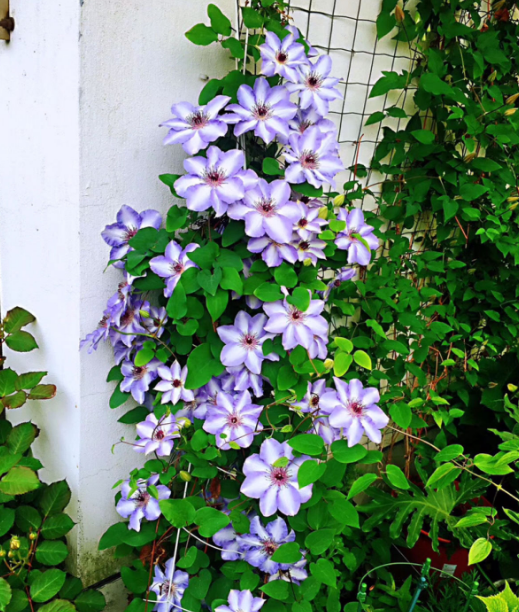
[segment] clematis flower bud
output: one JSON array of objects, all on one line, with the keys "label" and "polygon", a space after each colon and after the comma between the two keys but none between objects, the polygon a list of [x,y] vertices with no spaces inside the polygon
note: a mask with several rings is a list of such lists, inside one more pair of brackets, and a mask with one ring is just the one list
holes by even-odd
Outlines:
[{"label": "clematis flower bud", "polygon": [[515,114],[517,110],[517,108],[510,108],[512,109],[507,109],[504,114],[506,116],[511,116]]},{"label": "clematis flower bud", "polygon": [[180,471],[179,474],[180,478],[184,481],[186,482],[190,482],[192,479],[191,475],[186,471]]},{"label": "clematis flower bud", "polygon": [[400,6],[397,5],[395,8],[395,18],[398,23],[400,23],[404,21],[405,19],[405,14],[403,10]]},{"label": "clematis flower bud", "polygon": [[519,93],[516,93],[511,96],[507,97],[505,101],[507,105],[510,105],[514,103],[519,97]]},{"label": "clematis flower bud", "polygon": [[345,196],[343,195],[339,195],[334,198],[334,202],[333,200],[335,206],[341,206],[344,204],[345,200]]},{"label": "clematis flower bud", "polygon": [[325,368],[329,370],[329,369],[333,368],[334,364],[334,360],[332,359],[326,359],[324,362],[324,364]]}]

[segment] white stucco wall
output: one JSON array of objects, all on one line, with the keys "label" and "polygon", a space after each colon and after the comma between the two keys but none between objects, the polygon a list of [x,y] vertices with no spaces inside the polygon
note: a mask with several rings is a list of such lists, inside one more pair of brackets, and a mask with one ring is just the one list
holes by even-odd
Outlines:
[{"label": "white stucco wall", "polygon": [[[111,411],[107,404],[113,385],[104,381],[113,361],[107,346],[92,355],[78,352],[79,338],[96,327],[108,298],[116,289],[120,277],[114,269],[103,274],[109,251],[99,234],[105,225],[114,221],[117,210],[125,203],[139,210],[152,207],[165,213],[171,204],[170,192],[156,177],[163,172],[181,172],[183,155],[179,147],[162,147],[163,129],[157,125],[169,117],[170,104],[181,99],[195,100],[204,84],[199,75],[223,75],[226,69],[225,51],[192,46],[182,34],[194,24],[205,19],[207,0],[188,3],[184,0],[116,1],[91,0],[36,3],[11,0],[11,13],[17,23],[9,45],[0,42],[0,71],[3,83],[0,99],[0,252],[2,312],[18,303],[33,312],[39,320],[34,329],[41,349],[25,356],[7,351],[11,366],[20,370],[45,369],[59,390],[53,402],[34,404],[8,416],[14,420],[32,419],[43,429],[35,450],[46,466],[41,476],[49,480],[67,478],[74,494],[69,512],[79,524],[71,534],[72,565],[87,582],[95,582],[110,573],[109,553],[101,556],[96,550],[99,537],[118,517],[114,510],[112,485],[138,463],[140,457],[129,447],[119,444],[112,455],[111,446],[122,436],[132,436],[132,428],[116,423],[125,408]],[[234,14],[233,0],[218,3],[230,14]]]}]

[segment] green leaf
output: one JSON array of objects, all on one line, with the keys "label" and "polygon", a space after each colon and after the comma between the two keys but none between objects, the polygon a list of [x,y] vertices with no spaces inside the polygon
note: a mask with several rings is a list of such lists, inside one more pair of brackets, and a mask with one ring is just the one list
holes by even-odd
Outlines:
[{"label": "green leaf", "polygon": [[232,245],[239,241],[245,234],[244,229],[244,223],[237,221],[231,221],[226,227],[222,236],[222,246],[227,247]]},{"label": "green leaf", "polygon": [[368,452],[364,445],[358,444],[348,448],[348,443],[344,440],[339,440],[332,443],[331,448],[334,459],[340,463],[346,464],[359,462],[366,456]]},{"label": "green leaf", "polygon": [[305,183],[295,184],[291,185],[293,191],[312,198],[317,198],[322,196],[323,192],[323,188],[321,187],[317,188],[310,184],[306,182]]},{"label": "green leaf", "polygon": [[231,37],[221,42],[222,47],[231,51],[232,57],[240,59],[243,59],[245,55],[244,47],[241,42],[237,39]]},{"label": "green leaf", "polygon": [[124,424],[135,424],[139,423],[144,420],[149,413],[149,410],[144,406],[139,406],[127,412],[121,417],[117,421]]},{"label": "green leaf", "polygon": [[186,527],[194,522],[196,513],[192,504],[183,499],[169,499],[158,502],[163,515],[174,527],[179,528]]},{"label": "green leaf", "polygon": [[298,380],[298,375],[294,371],[291,365],[284,365],[279,369],[277,379],[277,386],[279,390],[287,390],[293,388],[297,384]]},{"label": "green leaf", "polygon": [[0,537],[4,535],[13,527],[15,519],[15,510],[4,506],[0,506]]},{"label": "green leaf", "polygon": [[450,461],[456,458],[463,454],[464,450],[463,446],[458,444],[454,444],[446,447],[439,452],[437,454],[434,458],[435,462]]},{"label": "green leaf", "polygon": [[419,129],[420,130],[415,130],[410,133],[415,137],[415,139],[423,144],[429,145],[433,143],[435,139],[435,134],[429,130]]},{"label": "green leaf", "polygon": [[370,370],[372,369],[371,359],[367,353],[361,350],[357,350],[353,355],[354,360],[356,364],[363,368]]},{"label": "green leaf", "polygon": [[298,483],[300,488],[302,488],[317,481],[322,477],[326,470],[326,463],[319,463],[313,460],[306,460],[300,467],[298,473]]},{"label": "green leaf", "polygon": [[420,87],[429,93],[436,95],[444,95],[452,97],[453,92],[453,88],[444,81],[437,75],[433,73],[426,72],[422,76],[420,80]]},{"label": "green leaf", "polygon": [[449,474],[449,481],[452,482],[459,474],[461,470],[451,463],[444,463],[435,470],[431,475],[427,481],[426,486],[429,487],[433,487],[439,483]]},{"label": "green leaf", "polygon": [[351,353],[354,347],[352,342],[349,339],[340,337],[335,337],[334,339],[335,345],[336,343],[340,350],[345,352],[346,353]]},{"label": "green leaf", "polygon": [[287,296],[287,302],[295,307],[302,312],[305,312],[308,308],[310,304],[311,296],[310,290],[301,287],[297,287],[293,290],[292,295]]},{"label": "green leaf", "polygon": [[320,455],[324,449],[324,442],[320,435],[312,434],[300,434],[288,440],[289,446],[300,453],[315,456]]},{"label": "green leaf", "polygon": [[218,40],[218,35],[214,30],[203,24],[198,24],[185,33],[186,38],[191,42],[197,45],[206,46]]},{"label": "green leaf", "polygon": [[11,587],[7,581],[4,578],[0,578],[0,610],[5,610],[7,605],[10,603],[12,596],[12,592]]},{"label": "green leaf", "polygon": [[384,112],[378,111],[374,113],[366,120],[365,125],[366,127],[370,125],[378,123],[383,120],[385,116]]},{"label": "green leaf", "polygon": [[23,591],[15,588],[12,592],[12,596],[10,601],[6,608],[6,612],[21,612],[26,609],[29,605],[27,595]]},{"label": "green leaf", "polygon": [[392,419],[397,425],[403,429],[407,429],[411,424],[413,414],[409,406],[403,402],[398,402],[392,405],[389,411]]},{"label": "green leaf", "polygon": [[224,36],[230,36],[232,31],[231,24],[230,20],[227,18],[217,6],[213,4],[208,4],[207,12],[211,22],[211,26],[214,31]]},{"label": "green leaf", "polygon": [[39,505],[45,517],[52,516],[62,512],[69,502],[71,497],[71,491],[66,481],[62,480],[54,483],[46,487],[42,493],[39,500]]},{"label": "green leaf", "polygon": [[472,545],[469,551],[469,565],[473,565],[481,562],[487,558],[490,554],[492,550],[492,543],[485,538],[478,538]]},{"label": "green leaf", "polygon": [[55,385],[51,384],[39,384],[31,389],[27,397],[32,400],[44,400],[51,399],[56,396],[57,389]]},{"label": "green leaf", "polygon": [[3,474],[7,472],[15,465],[19,462],[22,457],[21,453],[16,455],[10,454],[5,454],[0,456],[0,474]]},{"label": "green leaf", "polygon": [[203,507],[196,511],[195,523],[199,526],[199,534],[203,537],[211,537],[221,529],[222,529],[231,523],[230,517],[222,512],[211,507]]},{"label": "green leaf", "polygon": [[117,384],[110,398],[109,403],[110,409],[114,409],[122,405],[130,398],[130,394],[125,392],[121,391],[120,384]]},{"label": "green leaf", "polygon": [[334,539],[335,533],[334,529],[322,529],[308,534],[305,539],[305,545],[313,555],[322,555],[331,545]]},{"label": "green leaf", "polygon": [[[175,232],[180,229],[183,228],[186,222],[189,211],[186,207],[181,208],[177,205],[173,205],[168,211],[166,219],[166,230],[171,233]],[[162,180],[164,176],[169,176],[174,177],[171,187],[179,176],[177,175],[162,175],[158,177]]]},{"label": "green leaf", "polygon": [[208,295],[206,297],[206,302],[207,308],[212,318],[213,322],[217,321],[224,312],[227,306],[229,299],[229,292],[219,288],[214,296]]},{"label": "green leaf", "polygon": [[57,540],[54,541],[50,540],[48,541],[44,541],[38,544],[36,551],[36,560],[44,565],[52,566],[57,565],[63,562],[69,553],[67,546],[64,542]]},{"label": "green leaf", "polygon": [[38,434],[38,430],[36,426],[31,423],[23,423],[13,428],[10,433],[7,440],[7,446],[11,454],[23,454],[28,450]]},{"label": "green leaf", "polygon": [[[17,390],[27,389],[31,389],[39,384],[43,377],[47,375],[48,372],[38,371],[36,372],[30,372],[24,373],[18,376],[15,381],[14,385]],[[12,393],[14,389],[5,393],[1,391],[3,391],[2,384],[2,376],[6,372],[10,372],[10,370],[4,370],[0,372],[0,396],[5,395]]]},{"label": "green leaf", "polygon": [[331,587],[336,588],[336,574],[333,563],[330,560],[321,558],[315,563],[310,563],[310,572],[312,576],[313,576],[323,584]]},{"label": "green leaf", "polygon": [[45,521],[41,529],[41,533],[44,538],[48,540],[52,540],[63,537],[65,535],[74,527],[75,523],[67,514],[61,513],[50,517]]},{"label": "green leaf", "polygon": [[459,207],[458,202],[449,198],[446,196],[442,198],[443,209],[444,213],[444,218],[445,222],[446,222],[453,218],[457,214]]},{"label": "green leaf", "polygon": [[180,279],[167,303],[166,308],[168,315],[175,320],[179,320],[186,316],[187,312],[187,296],[181,279]]},{"label": "green leaf", "polygon": [[0,492],[9,495],[19,495],[24,494],[39,488],[40,482],[35,472],[26,467],[20,466],[14,466],[0,481]]},{"label": "green leaf", "polygon": [[288,599],[289,593],[289,587],[288,583],[283,580],[276,580],[271,582],[268,582],[260,588],[267,596],[273,599],[283,601]]},{"label": "green leaf", "polygon": [[329,507],[329,512],[333,518],[343,525],[356,528],[360,527],[359,515],[355,507],[352,503],[341,497],[342,498],[333,499]]},{"label": "green leaf", "polygon": [[264,21],[262,16],[259,12],[252,8],[248,7],[244,7],[242,10],[243,21],[246,27],[252,29],[256,29],[262,27]]},{"label": "green leaf", "polygon": [[7,312],[3,322],[5,332],[9,334],[19,331],[25,326],[35,321],[36,321],[35,317],[25,309],[19,307],[15,307]]},{"label": "green leaf", "polygon": [[37,532],[42,523],[42,519],[38,511],[33,506],[23,506],[18,506],[16,510],[16,523],[19,529],[26,532],[32,531]]},{"label": "green leaf", "polygon": [[352,485],[348,494],[347,499],[351,499],[360,493],[364,491],[370,487],[378,478],[376,474],[371,473],[367,473],[360,477],[355,480]]},{"label": "green leaf", "polygon": [[234,268],[226,267],[222,269],[223,275],[222,281],[220,282],[220,286],[224,289],[234,291],[240,295],[244,294],[243,293],[243,282],[241,277],[238,271]]},{"label": "green leaf", "polygon": [[254,296],[261,300],[265,302],[272,302],[284,299],[284,295],[280,292],[280,287],[276,284],[265,282],[256,288],[254,292]]},{"label": "green leaf", "polygon": [[353,361],[353,357],[349,354],[342,352],[340,352],[335,354],[334,361],[334,376],[341,377],[347,372]]},{"label": "green leaf", "polygon": [[98,550],[104,550],[125,543],[128,532],[128,526],[124,523],[120,522],[111,525],[101,538],[99,543]]},{"label": "green leaf", "polygon": [[38,603],[46,602],[57,594],[64,584],[66,577],[66,573],[58,569],[53,568],[38,575],[31,584],[30,589],[31,598]]},{"label": "green leaf", "polygon": [[384,37],[392,31],[396,25],[396,19],[394,15],[387,12],[383,11],[379,13],[376,22],[377,35],[378,41]]},{"label": "green leaf", "polygon": [[88,589],[79,594],[74,601],[75,606],[79,612],[100,612],[106,607],[106,601],[104,595],[100,591],[92,589]]},{"label": "green leaf", "polygon": [[39,612],[75,612],[76,610],[75,606],[70,601],[63,599],[57,599],[50,602],[39,608]]},{"label": "green leaf", "polygon": [[203,386],[209,382],[213,376],[218,376],[221,372],[221,366],[220,362],[214,359],[212,354],[211,347],[208,343],[204,343],[195,348],[190,354],[187,361],[188,373],[185,385],[186,389],[197,389]]},{"label": "green leaf", "polygon": [[12,350],[19,352],[29,352],[39,347],[38,346],[33,336],[29,333],[25,331],[17,331],[9,335],[5,338],[5,342],[8,347]]},{"label": "green leaf", "polygon": [[280,546],[274,553],[271,558],[271,560],[277,563],[286,563],[290,564],[295,563],[301,560],[302,556],[299,544],[296,542],[290,542]]},{"label": "green leaf", "polygon": [[218,246],[215,242],[210,242],[204,246],[197,249],[189,254],[189,259],[195,263],[202,269],[211,269],[217,257],[219,256],[220,250]]},{"label": "green leaf", "polygon": [[403,471],[397,466],[389,463],[386,467],[386,475],[392,486],[396,488],[406,490],[410,488],[410,484]]},{"label": "green leaf", "polygon": [[201,288],[203,289],[212,296],[215,296],[219,285],[223,275],[222,268],[217,268],[212,275],[209,270],[200,270],[197,275],[197,280]]},{"label": "green leaf", "polygon": [[296,286],[298,281],[297,275],[293,267],[289,265],[284,261],[282,264],[274,269],[274,277],[278,285],[287,287],[288,288],[292,288]]},{"label": "green leaf", "polygon": [[18,378],[17,374],[12,369],[8,368],[0,371],[0,397],[6,396],[11,394],[17,389],[17,385],[16,385]]},{"label": "green leaf", "polygon": [[284,176],[284,170],[280,166],[278,160],[271,158],[264,158],[263,161],[262,167],[264,174],[272,176]]}]

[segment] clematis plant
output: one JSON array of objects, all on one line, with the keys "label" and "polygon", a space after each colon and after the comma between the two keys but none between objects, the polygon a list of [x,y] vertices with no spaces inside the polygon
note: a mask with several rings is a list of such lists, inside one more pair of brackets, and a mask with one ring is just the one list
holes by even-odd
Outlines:
[{"label": "clematis plant", "polygon": [[[159,223],[155,215],[121,209],[113,226],[103,232],[126,275],[106,306],[101,324],[84,341],[91,351],[107,340],[113,347],[116,363],[108,378],[117,385],[109,404],[116,409],[131,398],[136,401],[119,421],[135,429],[121,439],[146,457],[122,485],[116,510],[143,536],[131,539],[124,526],[116,525],[106,538],[117,545],[119,555],[137,552],[133,568],[143,578],[133,582],[128,571],[123,578],[134,593],[158,611],[211,609],[223,612],[256,612],[267,601],[266,609],[277,610],[275,601],[306,610],[310,604],[305,593],[334,588],[333,543],[343,546],[338,557],[346,555],[342,537],[354,538],[360,526],[359,513],[344,491],[355,478],[344,471],[351,457],[363,456],[364,449],[346,452],[365,438],[378,442],[388,419],[377,404],[379,376],[369,373],[366,337],[347,339],[347,319],[356,311],[347,294],[360,265],[366,267],[365,243],[369,245],[369,259],[375,258],[378,242],[370,220],[340,206],[342,196],[332,190],[343,168],[335,124],[327,115],[330,102],[340,97],[329,57],[317,53],[273,3],[247,5],[241,13],[250,34],[233,38],[231,25],[213,4],[209,7],[211,25],[236,57],[239,68],[221,80],[209,80],[198,101],[174,103],[165,143],[181,145],[188,154],[182,175],[160,175],[178,200]],[[207,26],[189,32],[194,38]]]}]

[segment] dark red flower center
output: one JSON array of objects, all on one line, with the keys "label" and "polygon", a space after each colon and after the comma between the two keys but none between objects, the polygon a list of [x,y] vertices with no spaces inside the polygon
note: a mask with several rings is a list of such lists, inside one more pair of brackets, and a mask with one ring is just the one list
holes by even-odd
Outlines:
[{"label": "dark red flower center", "polygon": [[175,274],[180,274],[184,271],[184,267],[182,263],[178,262],[174,262],[171,266],[172,270]]},{"label": "dark red flower center", "polygon": [[363,413],[363,406],[361,403],[353,401],[349,405],[350,410],[356,415],[359,416]]},{"label": "dark red flower center", "polygon": [[275,211],[275,205],[271,199],[260,199],[257,204],[257,208],[262,215],[269,217],[273,215]]},{"label": "dark red flower center", "polygon": [[270,114],[270,106],[264,103],[257,103],[253,110],[253,114],[256,119],[263,120],[268,118]]},{"label": "dark red flower center", "polygon": [[292,307],[289,313],[289,318],[292,323],[296,324],[301,323],[304,319],[305,317],[303,313],[297,309],[293,307]]},{"label": "dark red flower center", "polygon": [[274,485],[279,487],[284,486],[288,483],[290,475],[286,467],[277,467],[272,469],[270,476],[271,483]]},{"label": "dark red flower center", "polygon": [[307,86],[313,89],[317,89],[321,86],[322,82],[322,79],[318,74],[312,73],[308,76],[307,81]]},{"label": "dark red flower center", "polygon": [[300,162],[303,167],[309,169],[317,169],[319,164],[318,163],[318,154],[312,151],[303,151],[303,152],[300,158]]},{"label": "dark red flower center", "polygon": [[131,324],[133,321],[135,317],[135,311],[132,309],[127,309],[123,314],[121,317],[121,327],[125,327]]},{"label": "dark red flower center", "polygon": [[277,61],[280,63],[286,63],[288,59],[288,54],[282,51],[279,51],[277,55]]},{"label": "dark red flower center", "polygon": [[257,347],[258,343],[256,336],[253,334],[247,334],[242,337],[241,344],[243,347],[249,350],[253,350]]},{"label": "dark red flower center", "polygon": [[319,405],[319,396],[315,394],[313,394],[311,399],[310,402],[311,406],[314,408],[318,407]]},{"label": "dark red flower center", "polygon": [[162,429],[158,429],[155,434],[155,438],[158,440],[162,440],[165,438],[165,434],[163,430]]},{"label": "dark red flower center", "polygon": [[302,250],[308,250],[310,246],[309,242],[303,241],[299,244],[299,248]]},{"label": "dark red flower center", "polygon": [[130,227],[129,229],[128,227],[125,237],[125,242],[127,242],[131,239],[137,234],[138,230],[137,228]]},{"label": "dark red flower center", "polygon": [[132,373],[133,377],[135,380],[139,380],[143,378],[147,371],[147,368],[144,366],[139,367],[135,366],[133,369]]},{"label": "dark red flower center", "polygon": [[176,380],[173,380],[172,385],[173,387],[178,388],[182,386],[182,381],[178,379],[174,379]]},{"label": "dark red flower center", "polygon": [[280,546],[277,543],[270,540],[268,540],[263,543],[263,549],[265,553],[269,556],[272,556]]},{"label": "dark red flower center", "polygon": [[207,170],[205,177],[207,184],[214,188],[222,185],[225,180],[225,173],[218,168],[211,168]]},{"label": "dark red flower center", "polygon": [[299,227],[303,228],[307,226],[308,222],[308,220],[304,218],[298,222]]},{"label": "dark red flower center", "polygon": [[204,127],[207,125],[208,119],[206,115],[205,116],[203,112],[199,111],[199,112],[193,114],[188,120],[191,125],[194,129],[199,129]]},{"label": "dark red flower center", "polygon": [[135,500],[138,506],[143,507],[141,506],[146,506],[150,498],[150,494],[145,491],[139,490],[137,495],[135,498]]}]

